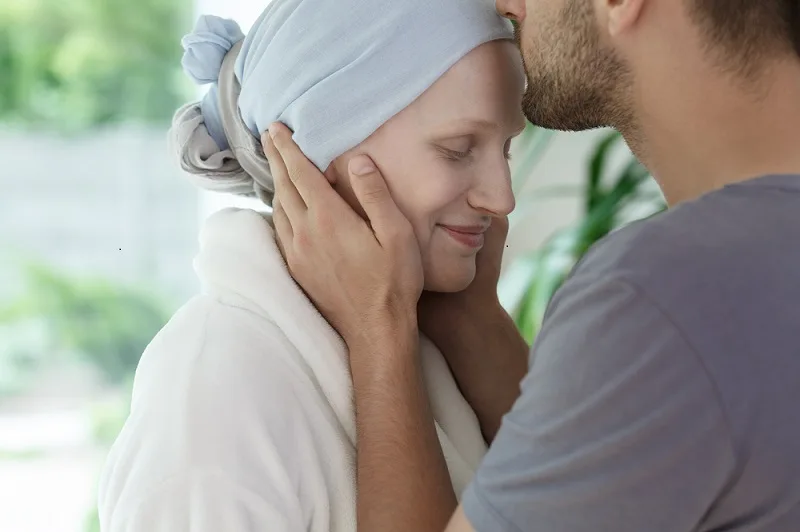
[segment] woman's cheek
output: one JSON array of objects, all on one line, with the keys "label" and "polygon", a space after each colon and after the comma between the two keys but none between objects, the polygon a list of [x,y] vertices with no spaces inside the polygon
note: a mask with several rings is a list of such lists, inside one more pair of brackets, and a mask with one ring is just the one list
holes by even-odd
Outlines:
[{"label": "woman's cheek", "polygon": [[461,214],[461,209],[458,208],[460,202],[466,202],[466,196],[473,179],[470,172],[455,169],[448,172],[440,174],[427,188],[427,199],[430,210],[439,211],[455,211]]}]

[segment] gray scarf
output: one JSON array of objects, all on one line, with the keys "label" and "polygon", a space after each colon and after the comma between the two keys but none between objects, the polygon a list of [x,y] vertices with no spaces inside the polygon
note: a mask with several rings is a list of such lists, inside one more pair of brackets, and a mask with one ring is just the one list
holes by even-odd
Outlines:
[{"label": "gray scarf", "polygon": [[273,179],[260,140],[254,137],[241,118],[238,107],[240,85],[234,73],[235,63],[242,45],[240,40],[225,56],[220,73],[217,94],[219,105],[219,115],[230,147],[222,151],[209,133],[199,102],[194,102],[181,107],[174,116],[169,134],[170,150],[177,156],[181,167],[195,185],[211,191],[258,197],[267,205],[271,205],[274,194]]}]

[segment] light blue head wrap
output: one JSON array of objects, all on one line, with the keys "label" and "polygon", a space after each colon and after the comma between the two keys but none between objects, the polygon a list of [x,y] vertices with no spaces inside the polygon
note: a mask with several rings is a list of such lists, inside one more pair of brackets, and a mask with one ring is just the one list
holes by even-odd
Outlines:
[{"label": "light blue head wrap", "polygon": [[313,163],[323,171],[337,157],[362,142],[388,120],[415,100],[453,65],[480,44],[496,40],[513,38],[512,25],[495,12],[494,0],[273,0],[245,37],[235,22],[210,16],[201,16],[193,32],[182,39],[185,52],[182,63],[186,73],[199,84],[214,84],[200,104],[179,109],[173,122],[173,136],[183,168],[196,176],[200,184],[210,189],[255,194],[270,202],[273,184],[258,139],[273,121],[281,121],[294,131],[294,140]]}]

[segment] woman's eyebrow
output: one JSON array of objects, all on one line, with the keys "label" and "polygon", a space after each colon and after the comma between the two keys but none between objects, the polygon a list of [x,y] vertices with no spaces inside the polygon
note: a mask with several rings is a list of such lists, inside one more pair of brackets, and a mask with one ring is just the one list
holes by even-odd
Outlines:
[{"label": "woman's eyebrow", "polygon": [[457,119],[442,124],[431,137],[432,142],[465,138],[471,139],[474,141],[477,136],[495,131],[499,128],[498,124],[482,119]]},{"label": "woman's eyebrow", "polygon": [[496,122],[489,120],[478,118],[463,118],[452,121],[452,123],[459,126],[469,126],[480,129],[487,129],[492,130],[499,129],[500,125]]},{"label": "woman's eyebrow", "polygon": [[[439,137],[449,137],[466,136],[469,134],[463,130],[468,129],[491,132],[504,129],[499,123],[494,121],[480,118],[461,118],[449,122],[444,134]],[[517,136],[524,131],[526,124],[524,123],[514,130],[512,136]]]}]

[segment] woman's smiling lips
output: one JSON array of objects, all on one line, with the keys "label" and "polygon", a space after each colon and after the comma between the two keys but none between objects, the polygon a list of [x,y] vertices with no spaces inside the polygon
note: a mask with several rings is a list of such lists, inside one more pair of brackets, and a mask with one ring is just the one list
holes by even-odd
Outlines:
[{"label": "woman's smiling lips", "polygon": [[440,223],[440,226],[452,239],[461,244],[470,248],[477,249],[481,248],[484,243],[484,234],[489,227],[484,225],[465,226],[445,225]]}]

